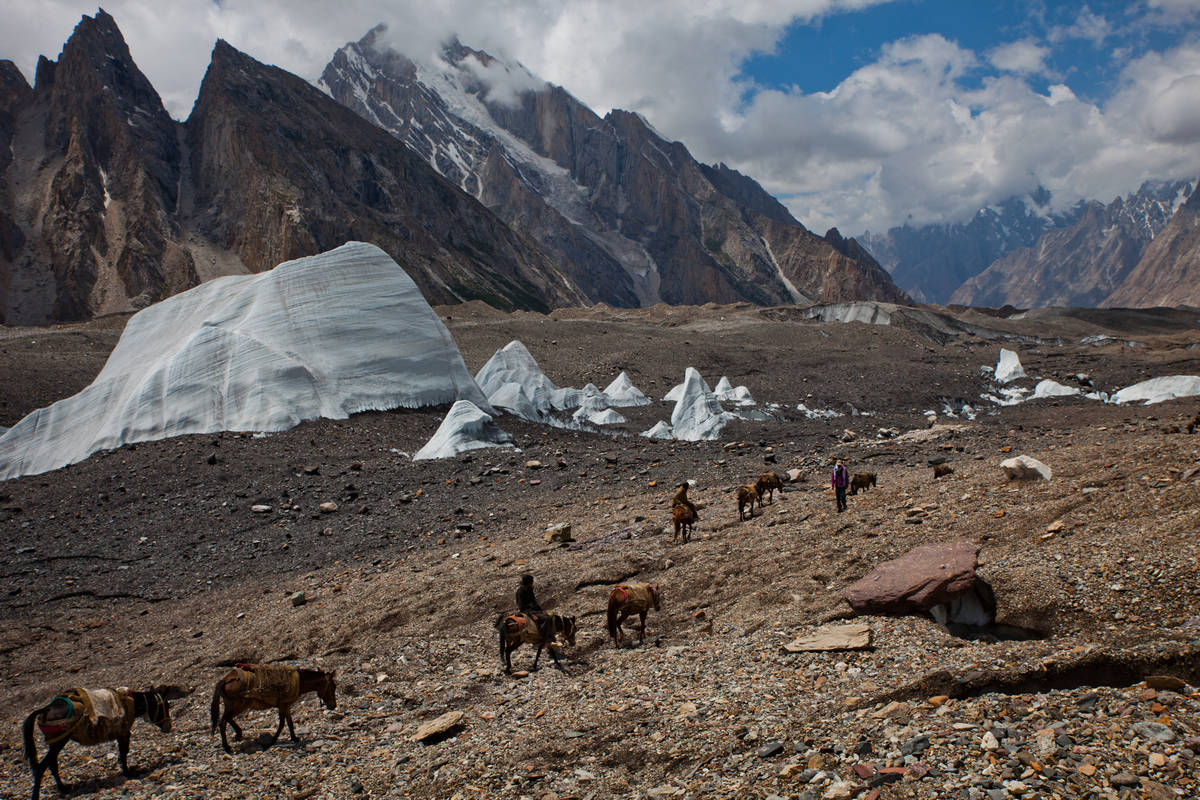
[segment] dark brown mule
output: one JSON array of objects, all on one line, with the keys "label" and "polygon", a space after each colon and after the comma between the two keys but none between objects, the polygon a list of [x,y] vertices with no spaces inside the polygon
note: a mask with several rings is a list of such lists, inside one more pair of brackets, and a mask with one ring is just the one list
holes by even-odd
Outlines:
[{"label": "dark brown mule", "polygon": [[[241,740],[244,734],[233,718],[248,710],[278,709],[279,723],[269,744],[275,745],[286,721],[293,743],[298,740],[289,708],[302,696],[315,691],[327,709],[336,709],[336,689],[334,673],[279,665],[239,664],[216,683],[211,708],[211,728],[214,732],[219,728],[223,750],[232,753],[226,737],[226,725],[231,726],[235,732],[235,740]],[[221,700],[226,704],[221,714]]]},{"label": "dark brown mule", "polygon": [[[132,692],[124,688],[95,690],[71,689],[29,715],[23,723],[24,752],[32,773],[32,800],[38,800],[44,772],[49,769],[60,793],[67,793],[68,787],[61,779],[58,767],[58,754],[70,740],[89,746],[115,740],[118,744],[118,754],[121,771],[126,776],[132,776],[128,763],[131,730],[136,718],[143,717],[166,733],[172,729],[168,700],[186,696],[186,692],[176,687],[160,687],[147,692]],[[38,760],[34,732],[35,723],[41,731],[48,750],[42,760]]]},{"label": "dark brown mule", "polygon": [[574,646],[577,629],[575,617],[562,615],[551,612],[547,616],[546,627],[550,634],[550,641],[544,641],[537,625],[523,613],[505,615],[500,618],[496,625],[499,635],[500,656],[506,672],[511,672],[511,653],[523,643],[537,644],[538,648],[531,670],[536,671],[541,652],[547,646],[555,664],[561,671],[565,672],[553,646],[554,640],[558,635],[562,635],[568,645]]},{"label": "dark brown mule", "polygon": [[672,544],[679,538],[682,531],[682,541],[686,544],[689,540],[695,523],[699,519],[693,505],[689,504],[685,505],[675,505],[672,510],[674,529],[674,533],[671,540]]},{"label": "dark brown mule", "polygon": [[776,490],[783,494],[783,480],[775,471],[770,471],[759,476],[755,482],[755,486],[758,493],[761,507],[761,501],[764,496],[773,504],[773,495]]},{"label": "dark brown mule", "polygon": [[647,613],[649,609],[660,610],[661,593],[653,585],[645,583],[617,585],[609,592],[607,614],[607,628],[617,647],[621,646],[621,635],[620,626],[632,613],[640,616],[639,643],[644,640]]}]

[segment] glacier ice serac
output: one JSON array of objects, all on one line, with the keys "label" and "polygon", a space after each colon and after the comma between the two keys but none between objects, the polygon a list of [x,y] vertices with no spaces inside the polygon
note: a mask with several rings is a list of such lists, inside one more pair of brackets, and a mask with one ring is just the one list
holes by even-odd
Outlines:
[{"label": "glacier ice serac", "polygon": [[1120,404],[1138,402],[1148,405],[1178,398],[1200,395],[1200,376],[1177,375],[1150,379],[1122,389],[1111,396],[1111,402]]},{"label": "glacier ice serac", "polygon": [[31,413],[0,438],[0,479],[39,473],[81,461],[98,450],[178,435],[227,431],[280,431],[314,417],[343,418],[360,411],[438,405],[468,399],[487,412],[492,409],[470,374],[451,335],[408,276],[386,253],[371,244],[352,242],[325,253],[281,264],[267,273],[217,278],[138,312],[129,321],[114,351],[93,383],[78,394]]},{"label": "glacier ice serac", "polygon": [[583,391],[557,387],[541,370],[535,359],[520,341],[514,340],[496,352],[474,377],[478,385],[496,407],[531,421],[541,421],[543,416],[554,410],[563,410],[578,407],[583,399]]},{"label": "glacier ice serac", "polygon": [[716,439],[726,424],[733,419],[732,415],[723,410],[719,402],[697,370],[689,366],[685,371],[685,377],[682,391],[671,416],[671,427],[675,438],[685,441],[695,441]]},{"label": "glacier ice serac", "polygon": [[647,405],[651,403],[651,399],[634,386],[626,371],[622,371],[617,378],[604,389],[603,393],[608,399],[611,406],[616,407],[627,407]]},{"label": "glacier ice serac", "polygon": [[454,404],[433,436],[413,457],[413,461],[456,457],[461,453],[477,449],[497,447],[515,449],[512,436],[498,427],[491,416],[469,401],[461,400]]},{"label": "glacier ice serac", "polygon": [[1027,377],[1016,352],[1001,348],[998,362],[994,372],[995,379],[1002,383],[1007,383],[1015,379]]}]

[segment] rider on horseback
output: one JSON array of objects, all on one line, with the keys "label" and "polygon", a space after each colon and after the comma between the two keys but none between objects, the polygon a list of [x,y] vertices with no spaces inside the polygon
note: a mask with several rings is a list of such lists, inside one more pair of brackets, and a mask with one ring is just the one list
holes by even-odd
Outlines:
[{"label": "rider on horseback", "polygon": [[553,634],[547,623],[549,622],[549,616],[542,608],[536,598],[533,588],[533,575],[526,574],[521,576],[521,583],[516,594],[516,601],[519,611],[535,623],[544,642],[549,642]]}]

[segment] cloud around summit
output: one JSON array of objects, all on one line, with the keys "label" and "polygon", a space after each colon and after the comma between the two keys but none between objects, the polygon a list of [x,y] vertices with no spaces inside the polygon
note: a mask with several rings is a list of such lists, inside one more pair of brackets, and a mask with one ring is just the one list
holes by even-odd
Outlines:
[{"label": "cloud around summit", "polygon": [[[537,78],[563,86],[602,114],[616,106],[638,112],[665,136],[684,142],[701,161],[726,163],[760,181],[814,231],[835,225],[848,235],[904,223],[950,221],[967,217],[979,208],[1043,184],[1062,206],[1084,196],[1108,201],[1150,178],[1194,177],[1200,174],[1200,21],[1195,0],[1097,1],[1049,14],[1041,2],[1014,1],[1012,18],[981,29],[942,30],[937,12],[944,0],[710,0],[699,5],[692,0],[490,0],[347,0],[333,13],[318,0],[174,0],[169,16],[152,0],[115,0],[104,5],[122,29],[134,57],[178,120],[188,115],[217,37],[257,58],[315,80],[336,49],[384,21],[391,41],[415,58],[429,57],[448,36],[524,66]],[[39,53],[54,59],[82,14],[95,14],[95,5],[69,0],[46,0],[10,8],[0,39],[0,57],[12,58],[30,79]],[[818,87],[810,84],[804,58],[788,36],[800,29],[837,53],[837,77]],[[529,75],[481,64],[479,72],[503,99],[536,80]],[[869,43],[873,19],[892,10],[913,18],[913,32]],[[751,67],[764,54],[795,72],[766,77]]]}]

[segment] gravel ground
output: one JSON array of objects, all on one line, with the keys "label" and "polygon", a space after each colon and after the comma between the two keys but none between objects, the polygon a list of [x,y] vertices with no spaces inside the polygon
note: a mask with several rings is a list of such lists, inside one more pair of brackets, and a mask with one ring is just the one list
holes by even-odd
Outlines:
[{"label": "gravel ground", "polygon": [[[29,784],[17,727],[28,711],[71,685],[181,683],[195,692],[173,706],[177,727],[168,735],[139,722],[132,746],[135,780],[119,776],[113,746],[65,749],[62,772],[82,796],[148,798],[558,797],[803,797],[822,798],[1195,797],[1200,729],[1200,544],[1200,436],[1179,432],[1198,409],[1195,400],[1126,409],[1073,400],[1042,401],[927,425],[924,411],[977,396],[1000,345],[980,338],[938,344],[915,330],[802,322],[743,307],[504,315],[473,305],[441,310],[473,371],[510,339],[520,338],[559,385],[606,384],[623,368],[645,392],[660,398],[690,365],[788,406],[778,423],[737,423],[719,443],[668,443],[502,421],[524,452],[483,451],[455,460],[414,465],[395,451],[413,452],[438,427],[436,411],[369,413],[341,421],[316,421],[265,438],[229,433],[126,446],[61,471],[0,484],[0,525],[5,529],[0,658],[8,689],[0,745],[0,798],[26,796]],[[998,641],[959,640],[923,617],[869,617],[874,647],[866,651],[787,654],[781,645],[846,614],[842,590],[877,564],[924,543],[961,538],[982,542],[979,572],[997,591],[1001,621],[1038,631],[1039,638]],[[1029,373],[1062,379],[1083,371],[1105,391],[1160,374],[1200,374],[1200,330],[1042,315],[1025,324],[1003,320]],[[263,749],[257,737],[274,729],[273,715],[253,712],[245,721],[248,741],[226,756],[207,728],[211,688],[227,664],[253,659],[338,669],[339,704],[330,712],[309,696],[294,709],[301,741]],[[115,332],[84,327],[57,332],[5,329],[2,378],[15,416],[85,385],[115,341]],[[578,616],[582,630],[558,669],[504,676],[492,627],[525,571],[535,574],[542,604]],[[665,593],[641,646],[616,649],[603,627],[607,585],[624,580],[651,580]],[[791,467],[805,476],[748,522],[738,522],[733,490],[765,469]],[[826,472],[833,457],[878,474],[879,487],[850,498],[850,513],[835,515]],[[690,544],[670,543],[670,490],[692,477],[701,519]],[[1036,484],[1004,483],[998,461],[1022,452],[1049,463],[1055,477]],[[429,746],[410,741],[418,725],[450,710],[466,714],[455,735]],[[626,435],[670,416],[669,404],[634,410]],[[575,543],[562,547],[543,542],[547,524],[572,522]],[[796,403],[848,412],[831,420],[808,420],[794,410]],[[515,668],[527,670],[534,654],[527,646],[513,653]],[[940,458],[955,471],[935,482],[930,462]],[[1115,339],[1099,348],[1077,342],[1097,332]],[[876,430],[892,426],[905,435],[878,440]]]}]

